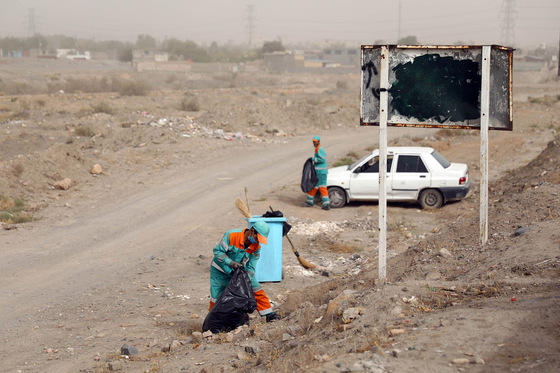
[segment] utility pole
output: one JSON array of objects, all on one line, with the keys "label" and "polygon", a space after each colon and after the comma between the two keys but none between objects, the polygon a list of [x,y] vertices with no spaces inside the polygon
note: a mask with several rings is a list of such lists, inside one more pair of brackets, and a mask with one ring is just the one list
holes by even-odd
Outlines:
[{"label": "utility pole", "polygon": [[401,37],[401,18],[402,6],[402,2],[400,1],[399,0],[398,18],[398,27],[397,44]]},{"label": "utility pole", "polygon": [[248,42],[249,48],[251,48],[253,44],[253,39],[256,26],[256,20],[253,14],[255,10],[255,6],[252,4],[250,4],[246,6],[247,12],[247,24],[248,38]]},{"label": "utility pole", "polygon": [[501,38],[503,45],[508,46],[512,46],[515,42],[515,19],[517,15],[515,8],[515,0],[503,0],[502,5],[502,20],[501,24],[502,28]]},{"label": "utility pole", "polygon": [[36,32],[35,21],[35,9],[28,9],[28,33],[30,37],[34,36]]}]

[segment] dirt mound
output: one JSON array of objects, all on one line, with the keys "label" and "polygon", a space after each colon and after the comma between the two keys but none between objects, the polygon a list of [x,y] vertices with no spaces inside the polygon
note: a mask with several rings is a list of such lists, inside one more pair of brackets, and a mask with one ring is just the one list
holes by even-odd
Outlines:
[{"label": "dirt mound", "polygon": [[[560,180],[558,176],[560,168],[560,136],[557,136],[538,157],[525,166],[508,173],[490,186],[489,229],[489,239],[487,245],[480,245],[479,218],[477,214],[451,222],[434,235],[408,249],[403,258],[396,258],[397,266],[409,266],[403,272],[396,275],[393,279],[401,281],[407,278],[424,279],[431,273],[434,265],[439,268],[440,278],[451,281],[456,280],[469,281],[475,279],[483,281],[502,279],[527,267],[535,268],[531,271],[524,271],[524,273],[558,276],[558,261],[557,250],[560,239],[556,228],[560,214]],[[442,249],[447,250],[451,255],[442,255]]]},{"label": "dirt mound", "polygon": [[[528,165],[510,173],[493,184],[489,217],[491,234],[487,245],[479,245],[478,214],[457,219],[388,262],[390,277],[388,285],[376,290],[376,257],[359,256],[343,278],[329,281],[290,296],[281,309],[289,315],[284,325],[293,341],[277,347],[279,359],[271,361],[271,367],[279,372],[310,367],[305,363],[312,359],[322,367],[314,371],[381,371],[392,369],[432,369],[441,360],[443,349],[434,359],[430,368],[422,363],[396,359],[421,349],[422,362],[430,358],[430,338],[422,330],[441,329],[453,324],[452,332],[470,334],[457,324],[457,320],[468,320],[464,309],[489,307],[499,299],[512,303],[519,297],[530,294],[558,312],[559,306],[553,280],[560,278],[560,234],[557,229],[560,216],[560,184],[557,177],[560,163],[560,135]],[[463,354],[463,359],[485,371],[493,371],[505,360],[501,356],[490,356],[484,348],[466,347],[463,339],[461,349],[472,351]],[[511,356],[534,349],[530,341],[537,332],[523,328],[524,338],[512,338]],[[554,366],[558,358],[546,353],[547,358],[536,364],[546,371]],[[402,344],[402,333],[411,342]],[[540,305],[531,311],[541,314]],[[515,323],[518,317],[512,317],[511,322]],[[460,360],[462,354],[454,354]]]},{"label": "dirt mound", "polygon": [[545,149],[534,159],[526,166],[510,172],[506,175],[498,182],[491,185],[494,192],[500,195],[506,195],[516,191],[522,190],[527,188],[539,186],[545,183],[560,184],[560,136],[557,136],[555,139],[550,141]]}]

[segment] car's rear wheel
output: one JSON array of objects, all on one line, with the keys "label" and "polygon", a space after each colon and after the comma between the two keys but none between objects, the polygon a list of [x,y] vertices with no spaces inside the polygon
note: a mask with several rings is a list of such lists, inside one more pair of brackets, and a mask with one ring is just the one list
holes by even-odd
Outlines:
[{"label": "car's rear wheel", "polygon": [[328,189],[328,193],[331,207],[334,208],[340,208],[344,206],[347,202],[346,198],[346,194],[344,190],[338,187],[332,187]]},{"label": "car's rear wheel", "polygon": [[419,202],[423,209],[435,209],[440,208],[443,204],[443,197],[440,191],[433,189],[427,189],[422,191],[419,198]]}]

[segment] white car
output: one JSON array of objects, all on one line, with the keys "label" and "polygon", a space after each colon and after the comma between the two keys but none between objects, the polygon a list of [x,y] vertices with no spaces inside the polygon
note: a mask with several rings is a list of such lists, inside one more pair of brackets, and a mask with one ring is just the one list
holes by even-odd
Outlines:
[{"label": "white car", "polygon": [[[431,147],[387,147],[387,175],[386,184],[388,201],[417,201],[423,208],[430,209],[440,208],[446,201],[457,200],[466,197],[470,187],[470,181],[468,175],[468,166],[463,163],[451,163]],[[379,197],[379,151],[378,149],[350,165],[332,168],[328,169],[327,186],[332,208],[341,208],[351,201],[376,201]]]}]

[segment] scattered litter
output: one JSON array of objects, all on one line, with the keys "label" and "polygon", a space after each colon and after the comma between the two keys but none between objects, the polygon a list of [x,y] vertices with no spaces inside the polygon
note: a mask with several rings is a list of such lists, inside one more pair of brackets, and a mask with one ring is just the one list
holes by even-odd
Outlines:
[{"label": "scattered litter", "polygon": [[336,222],[330,222],[318,221],[311,223],[302,223],[295,225],[293,225],[291,231],[293,234],[297,234],[309,236],[316,235],[321,233],[330,232],[330,233],[337,232],[342,232],[343,230]]},{"label": "scattered litter", "polygon": [[525,227],[521,226],[514,230],[514,236],[519,236],[525,233],[531,229],[531,227]]},{"label": "scattered litter", "polygon": [[402,299],[404,303],[415,304],[419,303],[418,302],[418,300],[416,296],[413,296],[409,298],[403,297]]}]

